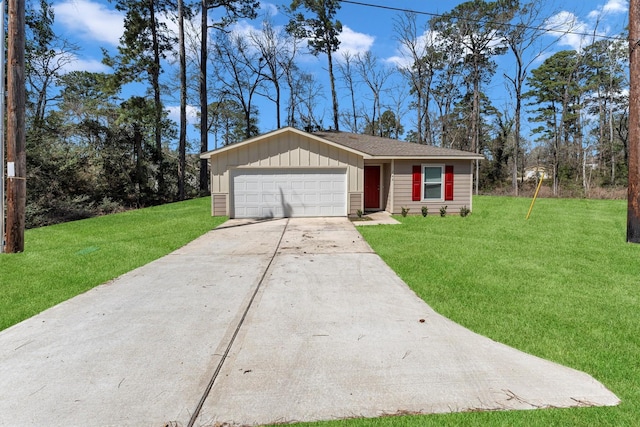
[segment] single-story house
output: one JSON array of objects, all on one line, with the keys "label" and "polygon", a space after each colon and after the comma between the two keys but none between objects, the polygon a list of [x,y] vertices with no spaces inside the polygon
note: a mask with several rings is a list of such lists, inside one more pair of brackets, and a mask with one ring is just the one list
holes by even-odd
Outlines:
[{"label": "single-story house", "polygon": [[549,178],[548,172],[544,166],[535,166],[526,168],[523,176],[523,180],[526,181],[533,179],[537,181],[538,178],[541,177],[545,180]]},{"label": "single-story house", "polygon": [[385,210],[394,214],[401,213],[402,208],[408,208],[411,214],[419,214],[425,204],[432,213],[446,205],[452,214],[464,206],[472,210],[472,173],[474,161],[484,157],[474,153],[406,142],[374,136],[332,131],[307,133],[289,126],[250,139],[201,154],[201,158],[209,160],[212,202],[212,215],[236,218],[290,217],[297,216],[345,216],[370,211]]}]

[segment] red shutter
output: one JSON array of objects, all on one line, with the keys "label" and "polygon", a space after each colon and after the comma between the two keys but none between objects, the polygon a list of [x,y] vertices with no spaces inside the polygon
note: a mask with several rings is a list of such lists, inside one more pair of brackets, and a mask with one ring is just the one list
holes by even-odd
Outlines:
[{"label": "red shutter", "polygon": [[412,201],[421,201],[421,190],[422,180],[421,165],[414,165],[412,172]]},{"label": "red shutter", "polygon": [[453,165],[445,165],[445,201],[454,200],[454,169]]}]

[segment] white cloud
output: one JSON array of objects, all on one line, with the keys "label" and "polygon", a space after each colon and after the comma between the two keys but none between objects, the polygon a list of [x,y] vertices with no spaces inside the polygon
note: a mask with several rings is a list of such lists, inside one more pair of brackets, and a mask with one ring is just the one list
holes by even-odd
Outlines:
[{"label": "white cloud", "polygon": [[266,2],[260,2],[260,8],[264,15],[268,17],[272,17],[277,16],[279,12],[277,6],[274,4]]},{"label": "white cloud", "polygon": [[[408,46],[401,43],[397,50],[396,55],[386,58],[385,62],[392,64],[400,69],[410,68],[414,63],[413,56]],[[427,46],[432,46],[437,43],[437,33],[427,30],[415,40],[412,50],[414,50],[419,55],[425,55],[427,51]]]},{"label": "white cloud", "polygon": [[234,36],[239,36],[245,39],[250,39],[248,38],[253,34],[260,32],[260,30],[249,23],[248,21],[243,20],[237,22],[231,27],[231,31]]},{"label": "white cloud", "polygon": [[57,3],[53,6],[57,22],[65,26],[68,31],[76,34],[80,38],[84,37],[118,46],[119,39],[123,33],[124,27],[124,15],[116,10],[110,9],[104,4],[87,0],[66,0],[60,3]]},{"label": "white cloud", "polygon": [[[187,115],[187,123],[192,125],[199,124],[199,119],[198,114],[200,110],[198,107],[187,105],[186,111]],[[180,119],[180,108],[179,104],[174,106],[167,106],[165,110],[168,110],[168,117],[176,123],[179,123]]]},{"label": "white cloud", "polygon": [[613,15],[624,14],[628,12],[629,6],[628,0],[608,0],[607,3],[590,12],[588,15],[589,19],[595,20],[600,19],[604,15]]},{"label": "white cloud", "polygon": [[602,7],[602,11],[616,14],[621,13],[625,13],[628,11],[629,5],[627,0],[610,0]]},{"label": "white cloud", "polygon": [[545,27],[549,32],[551,36],[559,37],[559,46],[568,46],[573,49],[579,51],[591,42],[591,36],[586,35],[594,33],[585,22],[581,22],[575,14],[563,10],[545,21]]},{"label": "white cloud", "polygon": [[366,34],[356,32],[344,24],[339,39],[340,40],[339,53],[342,54],[347,53],[354,56],[360,53],[364,54],[366,52],[370,50],[376,37]]},{"label": "white cloud", "polygon": [[107,73],[111,70],[106,66],[99,60],[91,59],[83,59],[76,57],[74,57],[64,66],[62,70],[65,74],[74,71],[101,72]]}]

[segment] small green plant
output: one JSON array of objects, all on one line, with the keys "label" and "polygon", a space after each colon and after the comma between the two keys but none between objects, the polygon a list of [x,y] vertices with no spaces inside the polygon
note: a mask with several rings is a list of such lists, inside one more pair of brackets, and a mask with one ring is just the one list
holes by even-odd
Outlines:
[{"label": "small green plant", "polygon": [[404,217],[406,217],[410,209],[410,208],[405,207],[401,207],[401,215]]},{"label": "small green plant", "polygon": [[358,209],[356,213],[358,218],[360,218],[361,219],[363,215],[363,211],[360,209]]},{"label": "small green plant", "polygon": [[440,210],[440,215],[441,217],[445,217],[447,214],[447,210],[448,206],[444,205],[446,206],[441,206]]},{"label": "small green plant", "polygon": [[422,206],[421,208],[421,212],[423,217],[427,217],[428,213],[428,207],[426,206]]},{"label": "small green plant", "polygon": [[463,217],[467,217],[470,213],[471,212],[470,209],[465,206],[464,206],[460,208],[460,216]]}]

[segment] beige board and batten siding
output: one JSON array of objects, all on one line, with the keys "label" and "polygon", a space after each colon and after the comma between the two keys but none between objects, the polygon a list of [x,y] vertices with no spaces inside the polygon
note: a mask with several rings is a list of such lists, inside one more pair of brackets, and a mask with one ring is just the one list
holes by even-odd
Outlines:
[{"label": "beige board and batten siding", "polygon": [[[395,160],[394,168],[393,187],[393,214],[400,214],[402,207],[410,208],[409,214],[420,214],[422,206],[427,205],[430,215],[439,214],[440,207],[447,205],[448,214],[458,214],[460,209],[464,206],[472,210],[472,166],[473,162],[469,160],[462,160],[444,159],[442,160]],[[423,165],[423,164],[446,165],[454,165],[454,200],[444,201],[412,201],[412,193],[413,165]]]},{"label": "beige board and batten siding", "polygon": [[[238,168],[271,168],[275,169],[290,168],[346,168],[347,178],[347,212],[351,214],[362,208],[362,196],[364,189],[363,179],[364,175],[364,159],[357,154],[295,132],[285,132],[275,134],[253,142],[249,144],[239,144],[237,148],[232,148],[220,153],[214,153],[210,159],[210,168],[212,203],[212,211],[214,215],[221,212],[225,215],[229,215],[229,199],[231,170]],[[358,206],[352,205],[360,200]]]}]

